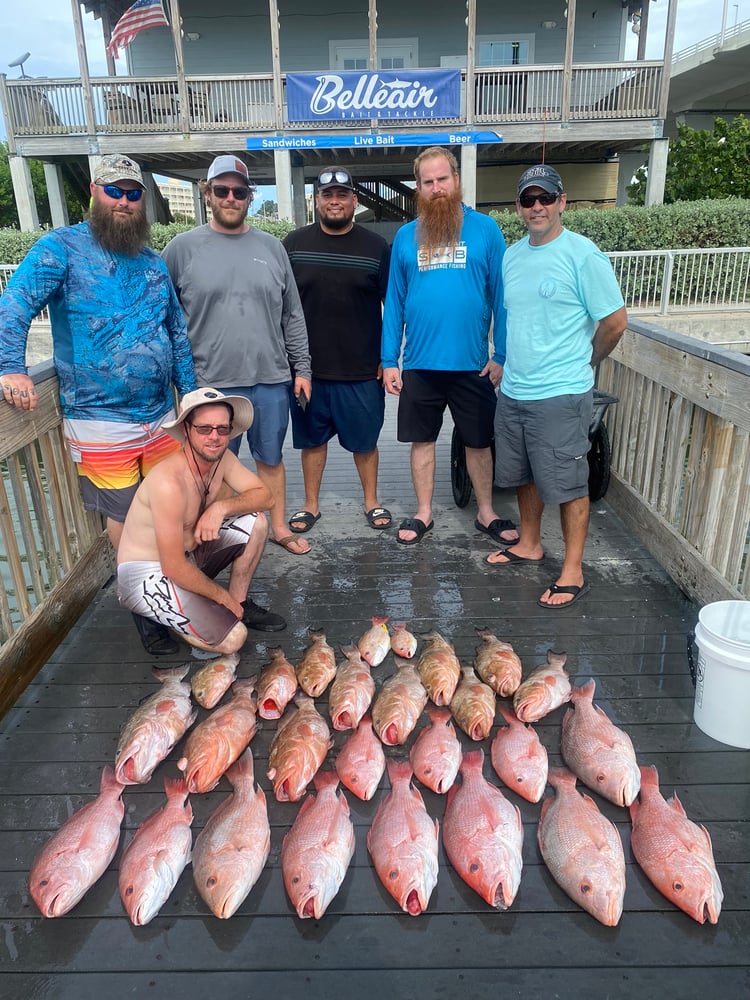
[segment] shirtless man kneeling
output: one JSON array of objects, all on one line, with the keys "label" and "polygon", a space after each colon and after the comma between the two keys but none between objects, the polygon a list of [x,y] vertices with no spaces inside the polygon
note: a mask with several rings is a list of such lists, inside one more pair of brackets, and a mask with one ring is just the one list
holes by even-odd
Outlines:
[{"label": "shirtless man kneeling", "polygon": [[[177,420],[162,425],[165,430],[183,444],[182,449],[159,462],[142,481],[126,517],[118,553],[118,595],[122,606],[174,629],[189,645],[223,655],[239,651],[248,635],[243,616],[257,607],[247,599],[248,588],[265,546],[269,529],[265,513],[274,505],[270,490],[228,450],[229,438],[243,434],[253,422],[253,405],[243,396],[226,396],[216,389],[202,388],[184,395]],[[228,590],[216,583],[213,579],[231,563]]]}]

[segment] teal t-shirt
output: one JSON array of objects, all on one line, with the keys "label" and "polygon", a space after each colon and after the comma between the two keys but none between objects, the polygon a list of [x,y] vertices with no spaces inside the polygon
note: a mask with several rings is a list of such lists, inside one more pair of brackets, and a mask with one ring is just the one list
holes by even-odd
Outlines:
[{"label": "teal t-shirt", "polygon": [[585,392],[592,387],[594,378],[590,363],[593,337],[597,321],[621,308],[624,302],[609,259],[587,238],[564,229],[560,235],[548,244],[532,247],[527,237],[508,248],[503,259],[503,282],[507,315],[506,358],[501,386],[503,393],[513,399],[530,400]]}]

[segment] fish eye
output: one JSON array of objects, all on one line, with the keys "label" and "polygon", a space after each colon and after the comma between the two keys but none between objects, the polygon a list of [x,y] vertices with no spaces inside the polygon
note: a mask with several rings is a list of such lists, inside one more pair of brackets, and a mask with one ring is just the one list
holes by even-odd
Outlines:
[{"label": "fish eye", "polygon": [[432,770],[429,766],[427,769],[426,767],[424,773],[427,775],[432,773]]},{"label": "fish eye", "polygon": [[470,872],[474,873],[479,870],[480,866],[477,862],[473,862],[470,866]]},{"label": "fish eye", "polygon": [[581,882],[580,890],[583,895],[587,895],[591,893],[592,887],[590,883],[586,882]]},{"label": "fish eye", "polygon": [[597,774],[596,779],[598,783],[604,783],[606,779],[606,775],[599,773],[601,774]]},{"label": "fish eye", "polygon": [[125,891],[125,895],[129,896],[133,894],[134,890],[134,887],[130,884]]},{"label": "fish eye", "polygon": [[300,880],[300,876],[294,876],[292,880],[293,884],[297,884]]},{"label": "fish eye", "polygon": [[392,870],[389,874],[389,878],[393,880],[394,880],[398,878],[399,874],[398,870]]},{"label": "fish eye", "polygon": [[213,887],[217,884],[218,880],[215,876],[212,876],[208,878],[206,883],[209,888]]},{"label": "fish eye", "polygon": [[519,775],[520,776],[517,776],[516,780],[518,784],[522,784],[524,780],[523,776]]},{"label": "fish eye", "polygon": [[49,880],[48,879],[44,879],[40,881],[40,886],[45,887],[49,884]]},{"label": "fish eye", "polygon": [[673,890],[677,892],[682,892],[684,887],[682,883],[678,880],[675,880],[672,885]]}]

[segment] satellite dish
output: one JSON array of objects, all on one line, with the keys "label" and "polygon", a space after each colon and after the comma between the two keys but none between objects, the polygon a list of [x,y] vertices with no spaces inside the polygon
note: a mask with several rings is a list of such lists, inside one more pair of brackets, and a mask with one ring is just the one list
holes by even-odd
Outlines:
[{"label": "satellite dish", "polygon": [[26,75],[24,71],[23,65],[30,56],[31,52],[26,52],[15,59],[8,64],[9,68],[21,67],[21,75],[24,79]]}]

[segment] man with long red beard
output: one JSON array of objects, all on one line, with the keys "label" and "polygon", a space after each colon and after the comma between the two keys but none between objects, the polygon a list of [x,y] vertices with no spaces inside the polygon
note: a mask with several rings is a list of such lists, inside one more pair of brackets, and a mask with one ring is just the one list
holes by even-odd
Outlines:
[{"label": "man with long red beard", "polygon": [[[432,529],[436,442],[447,406],[465,446],[467,468],[478,504],[475,528],[500,543],[513,544],[519,537],[511,521],[499,519],[492,506],[493,465],[491,447],[496,400],[495,389],[500,380],[504,358],[496,352],[490,357],[489,338],[493,320],[499,343],[504,343],[505,317],[501,272],[505,241],[495,221],[463,204],[457,162],[450,150],[432,146],[421,153],[414,162],[418,215],[416,221],[400,228],[394,241],[383,323],[382,360],[384,385],[388,393],[399,396],[397,440],[411,443],[411,471],[417,504],[416,515],[401,522],[396,539],[402,544],[415,545]],[[402,372],[398,369],[403,347]]]},{"label": "man with long red beard", "polygon": [[[0,386],[5,402],[21,410],[35,410],[38,400],[34,383],[27,373],[25,354],[30,321],[48,305],[53,343],[53,360],[58,374],[65,435],[78,470],[85,509],[103,514],[110,540],[116,553],[127,511],[141,479],[158,461],[181,446],[163,430],[163,423],[174,418],[172,387],[181,395],[195,388],[193,363],[183,315],[165,264],[146,244],[150,235],[143,197],[145,186],[139,165],[125,154],[104,155],[93,172],[89,221],[56,230],[38,240],[17,269],[0,301]],[[134,615],[144,648],[153,655],[173,654],[179,647],[164,627]]]}]

